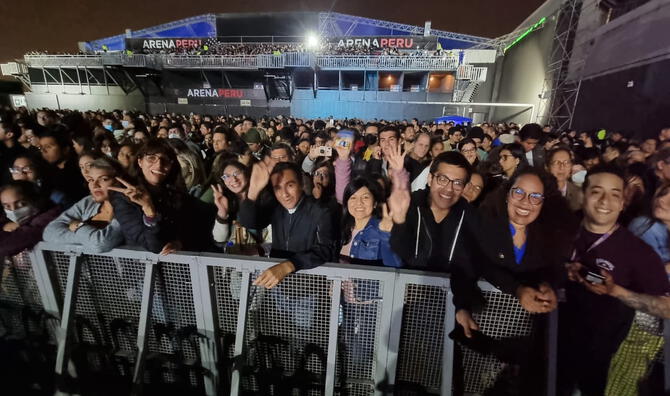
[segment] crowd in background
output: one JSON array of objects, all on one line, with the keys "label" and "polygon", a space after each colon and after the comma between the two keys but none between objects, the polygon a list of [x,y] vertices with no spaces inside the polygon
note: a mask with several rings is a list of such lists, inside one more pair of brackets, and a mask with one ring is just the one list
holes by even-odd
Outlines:
[{"label": "crowd in background", "polygon": [[[284,260],[257,276],[255,285],[272,289],[290,273],[334,261],[450,273],[459,333],[453,336],[460,343],[476,350],[486,343],[472,314],[486,306],[476,282],[481,277],[512,296],[540,322],[552,311],[560,308],[559,349],[559,394],[568,395],[577,387],[583,395],[634,394],[642,387],[653,394],[654,362],[663,347],[659,318],[670,318],[670,238],[670,128],[627,134],[620,131],[557,131],[537,124],[491,123],[468,126],[411,120],[367,122],[355,119],[304,120],[291,117],[260,117],[133,113],[129,112],[21,111],[5,111],[0,118],[0,198],[4,211],[0,223],[0,256],[12,256],[42,241],[81,245],[90,252],[105,252],[119,246],[133,246],[164,255],[181,250],[268,256]],[[543,337],[534,336],[516,351],[520,394],[537,394],[544,380],[538,369],[543,358]],[[645,343],[644,353],[632,346]]]}]

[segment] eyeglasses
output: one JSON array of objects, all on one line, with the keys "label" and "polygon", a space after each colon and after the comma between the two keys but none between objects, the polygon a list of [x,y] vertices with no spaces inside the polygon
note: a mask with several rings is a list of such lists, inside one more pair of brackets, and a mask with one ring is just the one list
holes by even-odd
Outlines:
[{"label": "eyeglasses", "polygon": [[221,178],[224,182],[229,179],[231,178],[235,179],[239,177],[240,176],[242,172],[238,170],[238,171],[233,172],[232,174],[228,174],[224,173],[221,177]]},{"label": "eyeglasses", "polygon": [[434,175],[438,185],[445,187],[451,184],[453,189],[456,191],[462,190],[467,183],[462,179],[451,179],[445,175]]},{"label": "eyeglasses", "polygon": [[518,187],[513,187],[510,191],[511,198],[517,201],[522,201],[527,198],[530,204],[536,206],[542,204],[545,198],[543,194],[539,193],[528,193],[522,189]]},{"label": "eyeglasses", "polygon": [[18,173],[28,174],[34,171],[34,168],[30,166],[27,166],[23,167],[10,167],[9,170],[11,174],[20,174]]},{"label": "eyeglasses", "polygon": [[570,167],[572,164],[573,163],[569,160],[560,161],[556,160],[557,161],[553,161],[549,164],[552,166],[560,168],[563,167]]},{"label": "eyeglasses", "polygon": [[329,173],[325,171],[318,171],[314,173],[315,178],[316,177],[327,178],[329,175]]},{"label": "eyeglasses", "polygon": [[154,154],[148,154],[143,157],[150,165],[153,165],[161,161],[167,165],[172,165],[173,161],[169,158],[165,156]]},{"label": "eyeglasses", "polygon": [[472,148],[468,149],[461,149],[461,153],[471,153],[476,152],[476,148]]},{"label": "eyeglasses", "polygon": [[515,156],[508,154],[502,154],[498,157],[500,157],[500,160],[505,161],[507,161],[508,158],[513,157]]}]

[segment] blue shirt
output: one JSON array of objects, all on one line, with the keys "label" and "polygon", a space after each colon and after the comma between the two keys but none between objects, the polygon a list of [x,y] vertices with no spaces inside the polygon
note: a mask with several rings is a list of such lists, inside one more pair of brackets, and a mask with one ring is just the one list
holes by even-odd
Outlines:
[{"label": "blue shirt", "polygon": [[670,262],[670,249],[668,245],[669,235],[667,227],[662,223],[654,220],[648,217],[637,217],[630,222],[628,229],[635,235],[651,246],[661,259],[663,263]]},{"label": "blue shirt", "polygon": [[[523,259],[526,250],[527,242],[525,242],[520,248],[513,244],[514,252],[515,256],[515,260],[517,264],[520,264]],[[510,222],[509,227],[512,238],[516,235],[516,230],[512,224]]]}]

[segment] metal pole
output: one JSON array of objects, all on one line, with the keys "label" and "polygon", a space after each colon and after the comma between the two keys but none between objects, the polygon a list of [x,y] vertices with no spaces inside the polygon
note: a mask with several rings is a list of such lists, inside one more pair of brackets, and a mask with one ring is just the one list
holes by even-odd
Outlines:
[{"label": "metal pole", "polygon": [[204,375],[205,394],[209,396],[217,395],[219,376],[217,364],[218,359],[217,352],[217,327],[216,314],[214,306],[215,302],[212,298],[212,293],[213,278],[211,275],[212,268],[199,261],[198,257],[194,257],[194,262],[189,263],[192,291],[197,325],[199,333],[205,335],[205,339],[201,339],[199,344],[201,353],[202,366],[208,373]]},{"label": "metal pole", "polygon": [[[237,325],[234,350],[234,358],[241,360],[245,357],[243,356],[246,327],[247,315],[249,307],[250,277],[250,271],[242,271],[242,277],[240,289],[240,297],[238,311]],[[239,395],[240,377],[240,367],[236,367],[232,373],[230,395],[235,396]]]},{"label": "metal pole", "polygon": [[556,309],[549,314],[547,319],[548,323],[547,339],[548,349],[547,386],[546,396],[556,396],[557,376],[558,343],[558,322],[559,316],[558,309]]},{"label": "metal pole", "polygon": [[82,263],[82,258],[80,254],[70,255],[67,279],[66,284],[66,288],[63,305],[63,310],[60,327],[57,334],[58,341],[55,372],[57,376],[62,376],[66,373],[68,361],[67,352],[67,346],[70,329],[75,313],[78,288]]},{"label": "metal pole", "polygon": [[333,279],[330,312],[328,346],[325,385],[325,396],[332,396],[334,392],[335,373],[336,365],[337,349],[339,317],[340,301],[342,285],[342,279]]},{"label": "metal pole", "polygon": [[131,395],[136,395],[141,394],[144,383],[144,365],[147,353],[148,331],[151,324],[151,317],[154,293],[154,274],[157,266],[157,262],[146,261],[145,263],[145,274],[144,276],[140,315],[138,323],[137,344],[137,353],[133,375],[133,383]]},{"label": "metal pole", "polygon": [[455,307],[452,300],[454,296],[450,288],[447,293],[445,304],[444,332],[443,337],[442,379],[441,386],[441,396],[451,396],[452,392],[453,372],[454,342],[449,336],[455,325]]}]

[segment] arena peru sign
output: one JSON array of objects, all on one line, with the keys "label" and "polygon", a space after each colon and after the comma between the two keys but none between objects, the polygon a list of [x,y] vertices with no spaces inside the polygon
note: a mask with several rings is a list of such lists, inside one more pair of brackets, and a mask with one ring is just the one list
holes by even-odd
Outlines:
[{"label": "arena peru sign", "polygon": [[206,98],[244,98],[244,91],[237,89],[224,89],[220,88],[218,89],[188,89],[187,93],[187,97]]},{"label": "arena peru sign", "polygon": [[174,50],[183,49],[200,48],[205,43],[204,39],[184,38],[165,38],[163,39],[126,39],[126,49],[134,51],[149,50]]},{"label": "arena peru sign", "polygon": [[370,37],[344,37],[336,38],[330,43],[334,43],[338,47],[345,47],[388,48],[409,49],[413,49],[417,48],[433,50],[437,48],[437,38],[433,36],[429,37],[419,36],[396,36],[384,37],[372,36]]}]

